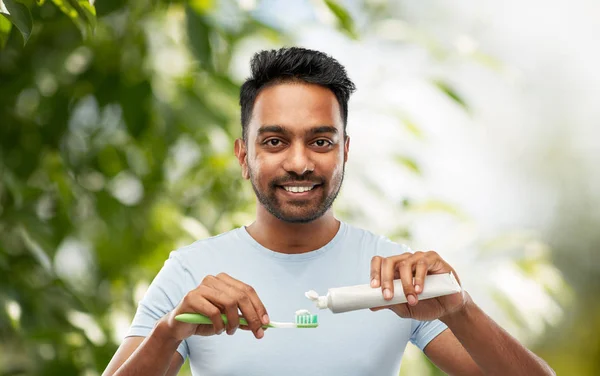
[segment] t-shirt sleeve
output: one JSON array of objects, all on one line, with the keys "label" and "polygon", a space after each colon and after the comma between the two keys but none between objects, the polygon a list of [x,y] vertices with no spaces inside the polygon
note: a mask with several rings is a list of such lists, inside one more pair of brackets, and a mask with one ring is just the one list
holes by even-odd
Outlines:
[{"label": "t-shirt sleeve", "polygon": [[428,344],[432,340],[444,331],[447,327],[444,323],[438,320],[428,321],[424,321],[412,320],[411,329],[411,333],[410,342],[416,346],[422,351],[423,351]]},{"label": "t-shirt sleeve", "polygon": [[[412,321],[410,342],[423,351],[429,342],[444,331],[448,327],[439,320],[427,321],[410,320]],[[389,257],[402,254],[407,252],[414,253],[409,247],[403,244],[399,244],[391,241],[385,238],[382,238],[378,248],[377,254],[383,257]]]},{"label": "t-shirt sleeve", "polygon": [[[189,272],[183,265],[177,251],[173,251],[166,262],[149,287],[142,300],[140,301],[135,315],[126,337],[135,336],[140,336],[145,337],[149,335],[159,319],[174,309],[185,295],[190,290],[189,286],[193,285],[191,281],[191,276]],[[189,354],[189,349],[185,339],[179,346],[177,350],[185,360]]]}]

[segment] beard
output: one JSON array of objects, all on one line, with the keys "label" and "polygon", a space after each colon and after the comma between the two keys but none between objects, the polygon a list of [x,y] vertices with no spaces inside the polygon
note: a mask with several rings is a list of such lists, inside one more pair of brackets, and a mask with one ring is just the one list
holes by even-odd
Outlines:
[{"label": "beard", "polygon": [[[328,182],[325,178],[321,177],[313,176],[311,172],[302,175],[298,175],[293,173],[273,180],[268,184],[266,189],[261,190],[257,181],[256,176],[251,168],[249,168],[250,181],[253,189],[260,204],[270,213],[278,219],[290,223],[309,223],[321,217],[330,209],[340,190],[343,182],[345,170],[345,164],[343,164],[341,173],[334,177]],[[319,189],[319,195],[310,199],[294,199],[283,202],[277,195],[277,190],[282,189],[281,185],[287,182],[301,182],[319,184],[312,189]]]}]

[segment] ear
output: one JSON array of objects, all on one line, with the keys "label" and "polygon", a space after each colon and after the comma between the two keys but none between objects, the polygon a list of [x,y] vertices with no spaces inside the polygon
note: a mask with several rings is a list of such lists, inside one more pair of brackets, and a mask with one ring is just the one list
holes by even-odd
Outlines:
[{"label": "ear", "polygon": [[249,179],[249,174],[247,162],[247,150],[246,145],[243,139],[239,138],[235,140],[235,154],[242,169],[242,177],[245,179]]},{"label": "ear", "polygon": [[344,144],[344,162],[347,162],[348,158],[350,143],[350,137],[346,135],[345,137]]}]

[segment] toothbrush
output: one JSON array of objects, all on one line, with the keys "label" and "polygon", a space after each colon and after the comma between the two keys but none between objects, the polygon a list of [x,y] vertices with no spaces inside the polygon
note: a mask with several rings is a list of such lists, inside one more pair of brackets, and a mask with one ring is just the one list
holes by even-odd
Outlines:
[{"label": "toothbrush", "polygon": [[[309,311],[305,310],[300,310],[296,312],[295,318],[295,322],[278,322],[272,321],[268,324],[261,327],[265,328],[318,328],[318,315],[311,315]],[[208,317],[204,315],[196,313],[184,313],[176,316],[175,319],[182,322],[194,324],[212,324],[212,320]],[[240,325],[248,325],[247,321],[241,316],[239,320]],[[221,314],[224,324],[227,326],[228,320],[225,314]]]}]

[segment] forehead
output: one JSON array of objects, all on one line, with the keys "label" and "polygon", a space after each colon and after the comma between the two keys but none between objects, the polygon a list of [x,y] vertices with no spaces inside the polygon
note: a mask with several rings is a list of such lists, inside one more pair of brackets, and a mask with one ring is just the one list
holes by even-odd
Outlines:
[{"label": "forehead", "polygon": [[343,124],[341,118],[339,103],[331,90],[316,84],[298,83],[283,83],[271,86],[262,90],[257,97],[254,105],[252,119],[249,125],[249,135],[255,136],[258,128],[264,125],[280,125],[296,133],[302,133],[311,128],[317,126],[330,125],[338,128],[339,134],[343,134]]}]

